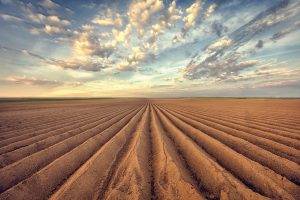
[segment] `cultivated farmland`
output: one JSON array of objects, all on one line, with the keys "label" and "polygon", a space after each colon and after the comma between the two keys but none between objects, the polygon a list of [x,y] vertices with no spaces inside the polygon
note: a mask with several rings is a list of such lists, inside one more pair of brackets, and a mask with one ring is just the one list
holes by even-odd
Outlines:
[{"label": "cultivated farmland", "polygon": [[300,199],[300,100],[290,99],[194,99],[102,99],[80,100],[9,102],[0,102],[0,199],[157,199],[254,199]]}]

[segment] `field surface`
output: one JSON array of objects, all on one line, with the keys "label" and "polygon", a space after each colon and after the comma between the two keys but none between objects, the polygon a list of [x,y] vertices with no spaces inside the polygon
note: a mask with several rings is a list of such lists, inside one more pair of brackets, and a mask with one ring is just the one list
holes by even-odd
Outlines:
[{"label": "field surface", "polygon": [[54,101],[0,101],[0,199],[33,199],[132,199],[189,199],[235,199],[239,200],[248,199],[300,199],[300,100],[293,99],[101,99],[71,100]]}]

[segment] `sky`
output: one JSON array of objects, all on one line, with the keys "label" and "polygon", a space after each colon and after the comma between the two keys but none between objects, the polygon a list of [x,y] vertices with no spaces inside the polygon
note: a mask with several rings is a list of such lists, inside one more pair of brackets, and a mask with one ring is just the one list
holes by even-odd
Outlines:
[{"label": "sky", "polygon": [[178,0],[75,0],[70,1],[58,0],[0,0],[0,97],[200,97],[204,96],[227,97],[300,97],[300,0],[192,0],[188,1]]}]

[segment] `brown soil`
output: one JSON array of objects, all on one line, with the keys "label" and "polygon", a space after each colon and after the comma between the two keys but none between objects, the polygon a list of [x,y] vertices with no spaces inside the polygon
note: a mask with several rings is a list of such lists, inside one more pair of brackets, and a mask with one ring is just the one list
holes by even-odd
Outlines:
[{"label": "brown soil", "polygon": [[92,100],[76,100],[32,102],[9,102],[0,104],[0,199],[128,199],[132,200],[145,199],[238,199],[300,199],[300,100],[274,99],[97,99]]}]

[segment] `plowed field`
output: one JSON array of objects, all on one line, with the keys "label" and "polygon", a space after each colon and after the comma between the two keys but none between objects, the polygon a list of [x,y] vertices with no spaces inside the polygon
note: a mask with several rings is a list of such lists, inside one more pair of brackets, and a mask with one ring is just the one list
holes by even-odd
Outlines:
[{"label": "plowed field", "polygon": [[260,99],[107,99],[105,100],[75,100],[35,102],[9,102],[0,104],[0,199],[24,199],[28,200],[37,199],[160,199],[238,199],[300,199],[300,100]]}]

